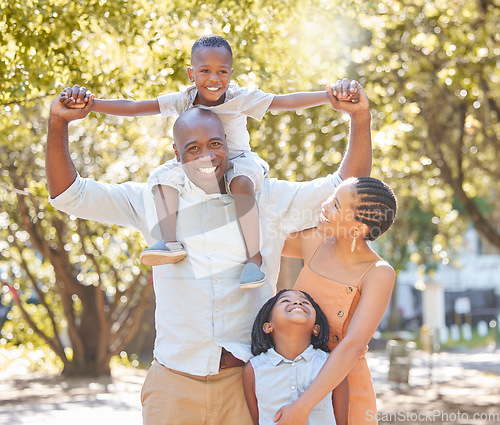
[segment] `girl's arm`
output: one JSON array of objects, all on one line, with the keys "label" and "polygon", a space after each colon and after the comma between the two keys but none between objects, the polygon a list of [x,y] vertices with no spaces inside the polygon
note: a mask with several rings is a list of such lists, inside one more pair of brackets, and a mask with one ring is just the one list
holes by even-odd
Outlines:
[{"label": "girl's arm", "polygon": [[334,414],[336,421],[336,425],[347,425],[347,421],[349,404],[349,388],[348,379],[347,377],[332,391],[333,401]]},{"label": "girl's arm", "polygon": [[255,377],[253,367],[249,361],[245,366],[243,370],[243,387],[246,400],[249,409],[254,425],[259,425],[259,420],[258,405],[255,393]]},{"label": "girl's arm", "polygon": [[309,414],[313,407],[341,383],[364,352],[368,343],[375,332],[383,316],[389,302],[395,280],[395,273],[391,266],[384,261],[380,261],[362,284],[362,291],[359,304],[348,328],[346,336],[332,352],[317,377],[297,401],[281,408],[274,420],[279,420],[278,425],[306,425]]}]

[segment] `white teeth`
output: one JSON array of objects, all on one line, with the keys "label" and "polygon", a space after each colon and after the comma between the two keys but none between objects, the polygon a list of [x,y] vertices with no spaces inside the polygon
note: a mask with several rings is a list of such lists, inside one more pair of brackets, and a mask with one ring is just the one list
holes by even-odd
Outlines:
[{"label": "white teeth", "polygon": [[217,167],[215,166],[207,168],[199,168],[200,173],[209,174],[214,173]]},{"label": "white teeth", "polygon": [[323,212],[322,212],[320,216],[321,220],[325,222],[330,223],[330,220],[325,216]]},{"label": "white teeth", "polygon": [[207,87],[207,90],[211,91],[215,91],[219,90],[219,87]]},{"label": "white teeth", "polygon": [[304,312],[304,310],[300,308],[297,307],[293,309],[292,308],[291,312],[297,311]]}]

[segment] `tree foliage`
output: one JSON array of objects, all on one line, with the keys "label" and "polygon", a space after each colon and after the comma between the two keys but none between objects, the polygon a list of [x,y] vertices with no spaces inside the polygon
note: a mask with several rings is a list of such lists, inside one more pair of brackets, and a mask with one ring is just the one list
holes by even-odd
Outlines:
[{"label": "tree foliage", "polygon": [[[149,293],[148,275],[136,258],[144,246],[139,235],[130,230],[77,219],[55,211],[48,203],[43,164],[46,121],[50,101],[60,89],[72,83],[84,84],[102,98],[148,99],[164,92],[177,90],[188,83],[185,71],[193,41],[202,34],[212,32],[225,35],[235,49],[235,80],[243,86],[256,86],[275,92],[315,89],[344,74],[342,61],[336,60],[340,48],[330,49],[330,42],[337,37],[335,9],[322,1],[299,2],[294,6],[282,0],[268,2],[244,1],[171,2],[123,1],[63,2],[50,0],[33,2],[2,1],[0,61],[0,100],[4,113],[0,118],[2,141],[1,164],[2,237],[0,265],[5,300],[14,299],[18,305],[9,316],[31,335],[35,335],[51,347],[64,363],[64,372],[70,374],[109,374],[109,358],[120,351],[133,336]],[[130,180],[144,181],[152,168],[171,156],[170,120],[151,118],[131,119],[93,115],[71,126],[70,147],[76,167],[83,176],[114,182]],[[331,121],[333,114],[328,107],[317,114],[313,112],[272,116],[265,127],[252,126],[253,139],[262,152],[280,174],[299,179],[323,172],[315,161],[325,145],[329,150],[323,162],[331,167],[339,162],[340,154],[330,132],[337,125],[345,135],[345,120]],[[324,14],[314,14],[316,21],[330,28],[327,35],[303,17],[319,7]],[[311,134],[292,148],[299,132]],[[306,50],[317,44],[317,55],[311,58]],[[25,302],[34,295],[39,301],[38,305]],[[293,46],[301,46],[300,54],[292,55]],[[308,164],[311,168],[307,174],[298,169]],[[300,39],[309,32],[308,45]],[[320,125],[311,126],[313,116]],[[283,138],[277,137],[275,129],[282,133]]]},{"label": "tree foliage", "polygon": [[[368,91],[374,118],[374,175],[390,182],[399,196],[400,213],[394,229],[381,241],[380,248],[399,270],[408,262],[446,261],[468,217],[495,246],[500,246],[498,206],[499,172],[496,150],[498,145],[499,48],[498,43],[499,10],[490,0],[455,2],[450,0],[410,1],[383,0],[374,4],[353,0],[233,0],[213,1],[92,0],[88,1],[30,0],[0,0],[0,135],[1,139],[0,168],[0,275],[7,301],[19,294],[18,307],[10,314],[13,320],[51,346],[64,363],[66,373],[109,373],[109,356],[120,351],[134,333],[150,290],[148,272],[136,260],[144,245],[140,236],[131,230],[84,221],[57,212],[48,204],[43,165],[46,123],[50,101],[62,88],[73,83],[83,84],[101,98],[151,99],[164,92],[176,91],[188,84],[186,72],[193,40],[206,33],[225,35],[234,50],[234,80],[241,85],[276,93],[318,89],[342,77],[358,78]],[[71,126],[70,149],[77,168],[83,176],[113,182],[132,180],[144,181],[155,166],[171,157],[171,121],[155,117],[131,119],[94,114]],[[271,166],[270,176],[300,181],[325,175],[338,167],[347,137],[347,118],[325,106],[303,111],[268,114],[261,123],[249,123],[253,147]],[[35,293],[39,305],[25,303]]]},{"label": "tree foliage", "polygon": [[478,231],[496,247],[500,249],[500,217],[497,213],[500,170],[497,159],[500,133],[499,114],[500,72],[498,67],[500,10],[490,0],[458,2],[433,0],[416,2],[398,1],[380,1],[376,13],[367,13],[360,22],[368,31],[367,45],[353,53],[353,59],[377,107],[375,126],[379,129],[374,139],[382,153],[379,164],[381,171],[396,184],[400,196],[417,198],[423,209],[433,212],[432,222],[440,232],[435,236],[434,251],[445,264],[450,260],[445,248],[450,247],[452,252],[465,225],[464,219],[471,220]]}]

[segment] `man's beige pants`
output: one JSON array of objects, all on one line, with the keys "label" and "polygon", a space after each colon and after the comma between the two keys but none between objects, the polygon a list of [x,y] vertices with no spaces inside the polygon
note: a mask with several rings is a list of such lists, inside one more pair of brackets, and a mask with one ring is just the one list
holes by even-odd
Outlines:
[{"label": "man's beige pants", "polygon": [[147,375],[141,393],[143,425],[253,425],[243,392],[242,377],[243,367],[237,367],[221,370],[218,375],[212,375],[201,377],[171,370],[154,361]]}]

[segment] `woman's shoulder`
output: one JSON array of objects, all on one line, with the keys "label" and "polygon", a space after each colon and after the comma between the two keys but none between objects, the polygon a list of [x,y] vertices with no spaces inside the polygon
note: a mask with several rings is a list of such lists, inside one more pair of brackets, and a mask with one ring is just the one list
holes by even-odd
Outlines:
[{"label": "woman's shoulder", "polygon": [[375,284],[380,285],[381,283],[394,284],[396,276],[396,273],[394,269],[390,264],[390,263],[377,255],[377,257],[367,271],[367,272],[361,281],[359,286],[365,286],[371,282]]}]

